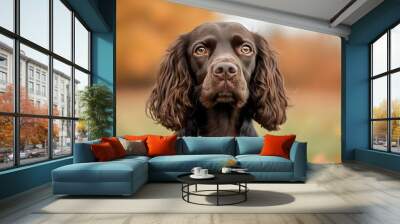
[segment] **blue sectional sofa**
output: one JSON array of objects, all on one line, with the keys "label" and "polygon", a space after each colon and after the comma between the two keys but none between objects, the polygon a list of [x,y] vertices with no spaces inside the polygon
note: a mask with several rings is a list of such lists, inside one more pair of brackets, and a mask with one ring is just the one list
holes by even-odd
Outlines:
[{"label": "blue sectional sofa", "polygon": [[74,163],[56,169],[52,171],[53,194],[82,195],[131,195],[147,182],[175,181],[178,175],[189,172],[194,167],[199,166],[208,169],[212,172],[217,172],[230,160],[236,160],[241,167],[246,169],[256,177],[256,181],[263,182],[302,182],[306,181],[307,157],[307,147],[306,143],[294,142],[290,152],[290,159],[272,156],[262,156],[258,155],[263,145],[263,137],[182,137],[177,140],[177,155],[152,157],[140,156],[128,156],[121,159],[105,162],[96,162],[89,145],[100,142],[94,141],[75,144]]}]

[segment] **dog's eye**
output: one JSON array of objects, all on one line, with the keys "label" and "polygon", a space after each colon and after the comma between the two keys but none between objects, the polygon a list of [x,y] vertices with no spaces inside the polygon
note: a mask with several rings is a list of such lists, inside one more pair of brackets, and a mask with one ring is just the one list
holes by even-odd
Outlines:
[{"label": "dog's eye", "polygon": [[203,56],[208,54],[208,51],[206,47],[202,46],[197,46],[199,47],[196,47],[194,51],[194,55],[199,56]]},{"label": "dog's eye", "polygon": [[248,44],[243,44],[240,48],[240,52],[243,54],[247,55],[251,55],[253,51],[251,46]]}]

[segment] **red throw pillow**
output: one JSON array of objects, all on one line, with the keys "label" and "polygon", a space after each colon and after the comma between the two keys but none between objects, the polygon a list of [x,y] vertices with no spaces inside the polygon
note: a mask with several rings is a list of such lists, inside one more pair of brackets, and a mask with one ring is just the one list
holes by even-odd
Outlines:
[{"label": "red throw pillow", "polygon": [[276,136],[268,134],[264,136],[264,144],[262,149],[260,153],[260,155],[265,156],[278,156],[283,157],[289,159],[290,157],[290,151],[291,147],[295,140],[296,136],[297,135]]},{"label": "red throw pillow", "polygon": [[170,155],[175,155],[176,153],[176,142],[177,138],[176,134],[171,136],[148,136],[146,142],[147,142],[148,150],[148,156],[155,157],[153,156]]},{"label": "red throw pillow", "polygon": [[125,157],[126,156],[126,152],[123,146],[119,140],[118,138],[114,137],[103,137],[101,140],[101,142],[106,142],[110,143],[114,151],[117,158]]},{"label": "red throw pillow", "polygon": [[108,161],[116,159],[117,157],[113,148],[110,143],[106,142],[104,142],[97,144],[93,144],[91,145],[91,149],[97,161],[103,162],[104,161]]}]

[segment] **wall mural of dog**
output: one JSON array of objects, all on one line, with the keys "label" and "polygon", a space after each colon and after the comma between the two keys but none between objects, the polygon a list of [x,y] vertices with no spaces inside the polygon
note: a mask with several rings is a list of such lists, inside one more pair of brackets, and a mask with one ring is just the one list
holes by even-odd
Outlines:
[{"label": "wall mural of dog", "polygon": [[283,78],[279,70],[275,56],[268,43],[263,37],[258,34],[251,32],[239,23],[221,22],[202,24],[189,33],[181,35],[169,48],[161,65],[155,86],[147,102],[146,111],[151,118],[165,127],[174,131],[181,136],[258,136],[252,123],[253,119],[266,129],[271,131],[276,130],[286,121],[286,111],[288,104],[284,86]]}]

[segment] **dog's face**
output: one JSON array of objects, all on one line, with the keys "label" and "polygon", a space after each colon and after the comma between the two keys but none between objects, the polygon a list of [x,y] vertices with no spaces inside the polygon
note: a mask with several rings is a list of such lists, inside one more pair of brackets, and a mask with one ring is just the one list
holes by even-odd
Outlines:
[{"label": "dog's face", "polygon": [[226,109],[241,110],[246,104],[246,110],[248,115],[268,130],[276,130],[280,124],[285,123],[286,117],[287,99],[283,83],[283,78],[280,74],[274,54],[266,40],[261,36],[248,30],[238,23],[207,23],[199,26],[189,33],[181,35],[168,49],[161,65],[155,86],[147,102],[146,110],[152,119],[160,123],[165,127],[175,131],[185,128],[188,122],[194,119],[192,116],[199,106],[198,102],[208,110],[219,104],[229,105]]},{"label": "dog's face", "polygon": [[188,36],[188,42],[186,51],[187,57],[190,62],[190,69],[193,73],[196,85],[199,90],[200,103],[207,108],[211,108],[217,104],[229,104],[237,108],[244,106],[249,96],[249,90],[248,86],[250,82],[251,76],[254,73],[256,62],[257,49],[253,34],[240,24],[236,23],[206,23],[193,30]]}]

